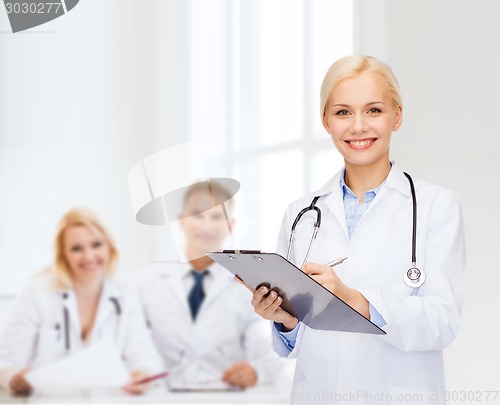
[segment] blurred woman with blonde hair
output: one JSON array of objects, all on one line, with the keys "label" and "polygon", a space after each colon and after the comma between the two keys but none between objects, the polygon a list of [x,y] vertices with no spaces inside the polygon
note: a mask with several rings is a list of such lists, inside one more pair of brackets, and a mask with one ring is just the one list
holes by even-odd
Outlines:
[{"label": "blurred woman with blonde hair", "polygon": [[135,383],[152,373],[160,371],[161,361],[157,354],[147,329],[141,309],[133,293],[112,278],[117,266],[118,252],[112,236],[100,220],[90,210],[78,208],[67,212],[60,220],[55,237],[53,264],[46,270],[35,275],[18,298],[13,312],[0,339],[0,388],[9,390],[13,394],[31,394],[32,388],[24,376],[31,369],[37,369],[78,351],[98,341],[110,339],[114,342],[126,364],[131,376],[130,382],[123,389],[132,394],[141,393],[147,388],[146,384]]}]

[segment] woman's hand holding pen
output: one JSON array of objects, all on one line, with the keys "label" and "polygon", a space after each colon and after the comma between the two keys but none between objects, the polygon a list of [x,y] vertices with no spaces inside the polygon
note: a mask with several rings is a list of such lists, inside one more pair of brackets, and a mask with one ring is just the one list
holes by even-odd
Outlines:
[{"label": "woman's hand holding pen", "polygon": [[305,264],[301,271],[307,274],[316,281],[356,310],[368,319],[370,319],[368,300],[358,291],[345,285],[330,266],[310,262]]},{"label": "woman's hand holding pen", "polygon": [[168,376],[170,374],[167,372],[163,372],[153,375],[149,375],[141,371],[133,371],[129,374],[131,374],[131,381],[125,386],[123,388],[125,391],[131,394],[141,394],[149,388],[151,382],[162,379]]},{"label": "woman's hand holding pen", "polygon": [[141,371],[131,371],[130,373],[131,379],[129,383],[122,388],[129,394],[138,395],[144,393],[150,386],[149,382],[142,383],[141,381],[146,379],[148,376],[148,374]]}]

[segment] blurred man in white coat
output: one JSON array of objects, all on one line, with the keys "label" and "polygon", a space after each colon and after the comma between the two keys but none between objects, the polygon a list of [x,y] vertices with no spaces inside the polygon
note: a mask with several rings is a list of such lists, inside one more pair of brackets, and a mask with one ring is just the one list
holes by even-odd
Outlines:
[{"label": "blurred man in white coat", "polygon": [[170,264],[164,263],[152,264],[142,270],[135,281],[148,323],[152,331],[155,342],[171,375],[171,381],[187,385],[198,384],[246,388],[254,386],[258,383],[270,382],[277,373],[280,361],[272,350],[270,325],[255,314],[252,307],[247,304],[252,295],[243,290],[233,279],[232,275],[206,256],[206,252],[220,250],[234,223],[231,200],[223,205],[216,203],[229,200],[232,196],[222,185],[212,180],[208,188],[206,182],[194,184],[185,192],[179,224],[185,237],[185,263]]}]

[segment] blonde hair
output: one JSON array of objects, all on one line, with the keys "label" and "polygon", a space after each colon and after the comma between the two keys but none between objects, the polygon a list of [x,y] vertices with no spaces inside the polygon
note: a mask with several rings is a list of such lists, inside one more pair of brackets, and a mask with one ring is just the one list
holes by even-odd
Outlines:
[{"label": "blonde hair", "polygon": [[118,252],[114,241],[111,235],[104,225],[92,211],[84,208],[74,208],[65,213],[58,223],[57,229],[54,241],[54,253],[53,270],[55,274],[57,287],[66,289],[72,287],[71,274],[71,270],[65,256],[64,249],[64,234],[67,229],[74,226],[83,226],[90,230],[92,233],[103,236],[109,248],[109,264],[105,274],[110,278],[115,272],[118,260]]},{"label": "blonde hair", "polygon": [[389,66],[385,63],[371,56],[357,55],[350,55],[336,61],[328,70],[323,81],[320,94],[320,109],[321,119],[323,123],[329,97],[332,92],[341,81],[346,78],[355,76],[365,72],[371,72],[379,74],[385,79],[395,107],[402,107],[402,100],[397,79]]}]

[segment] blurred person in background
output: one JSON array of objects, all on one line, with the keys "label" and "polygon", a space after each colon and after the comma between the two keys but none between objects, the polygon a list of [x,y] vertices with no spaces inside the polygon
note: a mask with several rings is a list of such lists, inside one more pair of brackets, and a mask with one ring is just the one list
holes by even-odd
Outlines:
[{"label": "blurred person in background", "polygon": [[27,372],[47,365],[81,350],[95,342],[110,338],[116,345],[123,358],[130,373],[130,381],[123,389],[129,393],[138,394],[148,389],[148,384],[133,383],[162,370],[162,365],[146,326],[139,302],[133,292],[112,279],[118,260],[118,252],[112,237],[103,224],[92,212],[86,209],[72,209],[60,219],[55,239],[55,253],[53,263],[48,269],[34,275],[18,298],[12,314],[0,338],[0,388],[16,395],[30,395],[32,388],[24,376]]},{"label": "blurred person in background", "polygon": [[[189,187],[184,195],[182,212],[179,223],[185,238],[185,263],[170,264],[166,263],[152,264],[140,271],[136,283],[148,323],[152,330],[154,340],[164,360],[166,369],[171,372],[171,382],[179,381],[183,384],[222,384],[228,387],[248,388],[260,383],[271,382],[280,366],[280,361],[272,350],[271,331],[268,323],[256,315],[248,304],[251,294],[245,291],[233,280],[232,275],[209,258],[205,252],[220,250],[235,222],[233,218],[231,194],[223,185],[211,180],[208,188],[206,183],[197,183]],[[223,207],[220,203],[228,200]]]}]

